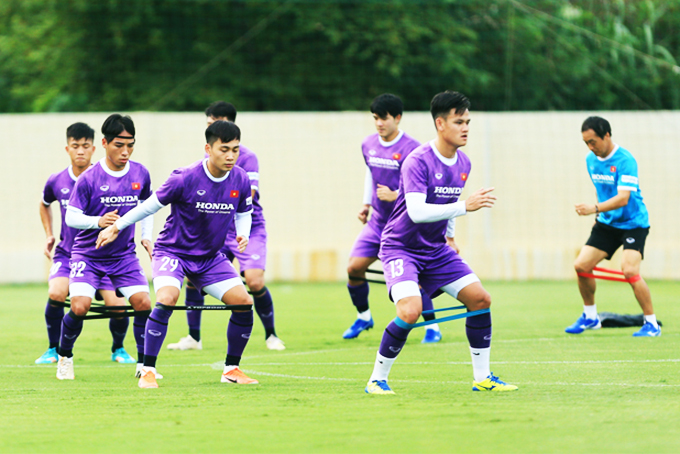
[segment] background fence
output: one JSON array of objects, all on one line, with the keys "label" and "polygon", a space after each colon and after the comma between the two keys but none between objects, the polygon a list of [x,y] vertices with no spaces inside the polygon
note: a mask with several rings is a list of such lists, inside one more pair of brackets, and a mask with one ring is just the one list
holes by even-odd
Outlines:
[{"label": "background fence", "polygon": [[[594,218],[580,218],[572,210],[576,202],[595,202],[595,192],[586,172],[584,158],[589,151],[581,140],[580,124],[591,112],[494,113],[472,112],[470,140],[464,150],[472,159],[472,171],[463,197],[482,186],[494,186],[499,200],[495,208],[469,214],[457,222],[457,239],[463,256],[483,279],[573,279],[571,263],[588,236]],[[365,167],[360,152],[361,139],[375,131],[369,112],[311,113],[244,113],[237,116],[243,143],[256,152],[260,160],[261,194],[269,237],[267,278],[279,280],[343,280],[348,256],[361,225],[355,216],[361,206]],[[97,131],[94,161],[104,156],[99,129],[107,114],[89,113],[85,114],[32,114],[0,115],[0,152],[3,164],[0,168],[0,200],[5,219],[0,225],[0,279],[1,283],[45,281],[49,264],[42,254],[44,239],[38,213],[41,191],[49,174],[62,170],[70,163],[65,150],[65,129],[75,121],[85,121]],[[675,148],[680,140],[680,112],[597,112],[611,122],[615,141],[632,152],[638,161],[642,194],[650,212],[651,231],[646,248],[643,276],[654,278],[680,278],[680,240],[679,235],[680,157]],[[174,169],[203,157],[205,117],[198,113],[139,113],[131,113],[137,127],[137,143],[133,158],[149,168],[156,189]],[[432,139],[435,132],[429,112],[406,112],[401,128],[422,142]],[[169,208],[156,214],[155,231],[160,231]],[[149,260],[138,250],[142,262],[149,271]],[[58,233],[59,217],[54,203],[55,229]]]}]

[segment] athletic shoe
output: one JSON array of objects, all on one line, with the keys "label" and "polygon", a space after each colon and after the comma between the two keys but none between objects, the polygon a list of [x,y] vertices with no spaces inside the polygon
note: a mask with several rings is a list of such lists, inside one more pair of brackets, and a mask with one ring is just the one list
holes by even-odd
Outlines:
[{"label": "athletic shoe", "polygon": [[368,321],[365,321],[361,319],[357,318],[350,328],[349,328],[344,332],[342,337],[345,339],[352,339],[357,337],[362,331],[370,329],[374,327],[374,322],[372,318]]},{"label": "athletic shoe", "polygon": [[112,361],[120,363],[129,364],[137,363],[136,359],[132,358],[125,350],[123,347],[117,349],[113,352],[111,357]]},{"label": "athletic shoe", "polygon": [[518,387],[514,385],[508,384],[502,381],[491,373],[486,379],[478,383],[473,381],[473,391],[491,391],[495,392],[502,391],[513,391],[518,389]]},{"label": "athletic shoe", "polygon": [[74,372],[73,357],[68,358],[66,357],[59,356],[57,367],[56,377],[61,380],[74,380]]},{"label": "athletic shoe", "polygon": [[57,363],[58,361],[58,355],[56,349],[57,348],[49,348],[42,356],[35,360],[35,364],[50,364]]},{"label": "athletic shoe", "polygon": [[368,383],[364,391],[369,394],[376,394],[380,395],[391,394],[395,394],[388,385],[386,380],[375,380]]},{"label": "athletic shoe", "polygon": [[221,377],[221,383],[242,384],[260,384],[257,380],[250,378],[246,375],[237,367],[228,371],[226,370],[228,366],[225,366],[225,370]]},{"label": "athletic shoe", "polygon": [[[137,363],[135,377],[137,378],[141,378],[142,374],[143,364],[141,363]],[[153,370],[157,380],[163,379],[164,377],[159,373],[157,371],[154,367]]]},{"label": "athletic shoe", "polygon": [[141,388],[159,388],[158,384],[156,380],[156,375],[153,368],[145,368],[141,371],[142,375],[139,379],[138,386]]},{"label": "athletic shoe", "polygon": [[268,349],[273,350],[279,350],[277,351],[285,350],[285,346],[283,342],[278,337],[273,334],[271,334],[266,340],[266,345]]},{"label": "athletic shoe", "polygon": [[579,334],[583,332],[587,329],[591,329],[592,330],[601,328],[601,323],[599,318],[593,319],[587,319],[585,313],[583,313],[576,322],[565,329],[565,332],[571,334]]},{"label": "athletic shoe", "polygon": [[659,337],[661,334],[661,327],[655,327],[651,322],[645,322],[641,329],[633,334],[633,337]]},{"label": "athletic shoe", "polygon": [[442,338],[442,336],[441,332],[433,329],[426,329],[426,332],[425,336],[421,342],[421,343],[425,344],[430,343],[435,343],[439,342]]},{"label": "athletic shoe", "polygon": [[171,350],[202,350],[202,341],[197,341],[189,335],[185,336],[187,337],[182,338],[176,343],[167,344],[167,348]]}]

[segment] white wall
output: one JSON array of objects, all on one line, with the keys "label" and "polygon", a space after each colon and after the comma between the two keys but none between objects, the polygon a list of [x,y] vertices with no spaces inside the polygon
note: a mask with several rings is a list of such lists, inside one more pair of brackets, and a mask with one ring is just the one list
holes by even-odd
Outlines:
[{"label": "white wall", "polygon": [[[680,142],[680,112],[492,113],[472,112],[471,135],[465,151],[472,158],[472,170],[464,195],[482,186],[496,186],[497,206],[459,219],[456,238],[466,259],[483,279],[573,278],[572,261],[588,236],[594,218],[578,218],[572,207],[577,202],[595,202],[595,193],[586,171],[584,159],[588,151],[580,138],[580,124],[587,115],[600,114],[611,122],[615,141],[632,152],[639,163],[642,193],[650,213],[651,231],[647,243],[642,275],[653,278],[680,278],[679,197],[680,155],[675,149]],[[236,123],[242,128],[242,142],[258,154],[260,162],[261,194],[269,235],[268,279],[284,280],[343,280],[349,251],[361,226],[355,215],[361,206],[364,166],[360,151],[361,139],[374,132],[371,115],[367,112],[335,113],[239,113]],[[95,144],[102,142],[99,130],[107,114],[56,114],[0,115],[0,154],[4,162],[0,169],[0,203],[5,219],[0,225],[0,283],[45,281],[49,264],[42,254],[44,236],[38,214],[41,191],[49,174],[64,169],[70,162],[64,150],[66,127],[76,121],[85,121],[97,131]],[[158,187],[174,168],[188,164],[203,157],[205,119],[201,113],[140,113],[131,113],[137,127],[137,144],[133,158],[149,167],[154,187]],[[423,142],[435,136],[429,113],[405,113],[401,128]],[[160,230],[169,209],[156,214],[156,233]],[[102,147],[97,148],[95,159],[102,158]],[[141,262],[148,268],[148,258],[140,254]],[[59,219],[55,203],[55,229]]]}]

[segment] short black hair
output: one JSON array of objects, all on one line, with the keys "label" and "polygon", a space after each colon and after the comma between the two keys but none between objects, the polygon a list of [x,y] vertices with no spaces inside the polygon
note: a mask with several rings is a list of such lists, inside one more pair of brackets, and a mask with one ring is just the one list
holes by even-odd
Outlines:
[{"label": "short black hair", "polygon": [[236,109],[233,104],[222,101],[216,101],[211,104],[206,108],[205,113],[206,117],[219,118],[227,118],[230,122],[235,122],[236,117],[237,113]]},{"label": "short black hair", "polygon": [[371,113],[375,114],[382,119],[386,118],[388,113],[395,118],[398,116],[403,114],[403,108],[404,108],[402,100],[397,95],[386,93],[378,96],[372,101],[370,108]]},{"label": "short black hair", "polygon": [[584,121],[582,125],[581,131],[584,132],[590,129],[594,131],[597,136],[603,139],[608,132],[611,137],[611,127],[609,122],[605,119],[601,117],[595,116],[591,116]]},{"label": "short black hair", "polygon": [[212,146],[219,138],[224,144],[235,140],[240,140],[241,133],[239,127],[232,122],[219,120],[213,123],[205,130],[206,142]]},{"label": "short black hair", "polygon": [[83,139],[95,141],[94,140],[95,131],[90,126],[86,124],[81,122],[77,122],[69,126],[66,131],[66,139],[72,138],[76,141]]},{"label": "short black hair", "polygon": [[107,141],[110,142],[124,131],[128,132],[134,139],[135,133],[135,127],[132,119],[128,116],[124,116],[120,114],[111,114],[105,121],[102,126],[101,131]]},{"label": "short black hair", "polygon": [[439,117],[447,117],[452,109],[455,109],[456,114],[462,115],[470,107],[471,103],[467,97],[461,93],[449,90],[439,93],[433,97],[430,107],[430,111],[434,120],[435,120]]}]

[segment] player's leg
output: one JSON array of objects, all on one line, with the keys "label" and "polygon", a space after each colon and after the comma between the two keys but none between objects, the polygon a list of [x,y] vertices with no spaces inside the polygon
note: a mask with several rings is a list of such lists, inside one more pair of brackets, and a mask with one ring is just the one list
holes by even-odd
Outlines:
[{"label": "player's leg", "polygon": [[[491,314],[489,312],[465,318],[466,334],[468,339],[473,369],[473,391],[508,391],[517,390],[516,386],[508,384],[502,381],[490,371],[490,349],[492,334],[492,327]],[[470,312],[491,308],[491,296],[484,288],[475,274],[469,274],[443,287],[442,290],[461,301]]]},{"label": "player's leg", "polygon": [[[109,327],[112,337],[111,357],[112,361],[127,364],[133,364],[137,361],[128,354],[124,347],[124,341],[128,331],[130,321],[128,317],[124,316],[123,317],[113,318],[109,319]],[[125,299],[117,296],[113,285],[108,277],[104,277],[101,286],[98,290],[106,306],[123,306],[126,304]]]},{"label": "player's leg", "polygon": [[640,275],[640,266],[643,257],[641,251],[633,249],[624,248],[622,258],[621,266],[624,277],[628,279],[633,290],[636,298],[643,312],[645,323],[641,329],[632,335],[636,337],[657,337],[661,335],[661,330],[656,319],[653,307],[650,290],[646,282]]},{"label": "player's leg", "polygon": [[[441,332],[437,323],[434,323],[425,327],[425,335],[421,343],[438,343],[442,338]],[[433,302],[429,295],[421,287],[422,308],[423,312],[422,316],[425,321],[431,321],[436,318],[434,313],[424,313],[427,311],[432,311],[434,308]]]},{"label": "player's leg", "polygon": [[69,283],[68,276],[68,266],[64,267],[63,275],[58,275],[63,262],[59,261],[54,263],[51,269],[50,275],[48,295],[48,300],[46,304],[44,314],[46,325],[49,345],[47,351],[34,362],[37,364],[47,364],[56,363],[58,359],[57,349],[59,345],[62,321],[64,314],[64,308],[57,303],[64,303],[68,294],[68,287]]},{"label": "player's leg", "polygon": [[[201,320],[203,311],[199,310],[187,310],[186,314],[189,331],[188,335],[182,338],[176,343],[167,344],[167,348],[171,350],[202,350],[201,331]],[[187,279],[185,289],[185,305],[190,306],[203,306],[205,301],[202,293]]]},{"label": "player's leg", "polygon": [[[179,298],[183,277],[167,276],[155,276],[153,280],[157,303],[146,321],[143,343],[143,367],[139,368],[138,375],[139,380],[138,387],[143,388],[158,388],[157,379],[162,378],[156,370],[157,358],[167,333],[169,320],[172,314],[172,307],[176,305]],[[156,258],[154,258],[154,274],[156,274]]]},{"label": "player's leg", "polygon": [[268,288],[265,286],[264,269],[254,268],[244,270],[244,275],[247,286],[253,297],[254,303],[254,307],[262,323],[265,330],[265,339],[268,350],[285,350],[284,344],[277,336],[275,328],[275,318],[273,300]]},{"label": "player's leg", "polygon": [[95,287],[83,282],[70,284],[71,304],[71,310],[63,317],[62,321],[60,345],[58,350],[59,356],[56,375],[58,379],[63,380],[67,379],[74,380],[73,351],[73,347],[82,330],[84,317],[89,310],[95,291]]},{"label": "player's leg", "polygon": [[232,311],[226,333],[228,343],[225,364],[221,379],[221,383],[244,384],[258,384],[258,381],[247,376],[239,369],[240,361],[252,333],[253,321],[253,313],[252,309],[253,301],[238,277],[234,277],[205,286],[204,291],[228,305],[241,305],[250,306],[250,310]]},{"label": "player's leg", "polygon": [[[384,332],[374,366],[373,372],[364,391],[370,394],[394,394],[387,383],[391,368],[397,356],[404,346],[411,329],[400,326],[395,319],[389,323]],[[397,282],[390,288],[391,298],[396,301],[396,311],[398,319],[408,324],[415,324],[422,313],[422,304],[421,293],[417,282],[413,280]]]},{"label": "player's leg", "polygon": [[599,329],[601,324],[597,315],[597,309],[595,301],[596,282],[594,278],[584,277],[579,274],[584,273],[591,274],[595,266],[610,255],[604,250],[587,244],[581,250],[574,264],[574,267],[577,273],[578,287],[583,300],[583,312],[576,322],[565,329],[565,332],[572,334],[579,334],[588,329]]},{"label": "player's leg", "polygon": [[[377,249],[371,257],[366,257],[354,256],[350,257],[347,272],[349,277],[347,287],[353,304],[357,311],[357,318],[354,322],[343,334],[343,339],[349,339],[356,338],[363,331],[373,328],[374,324],[369,307],[369,285],[365,280],[368,267],[377,260]],[[354,251],[356,251],[362,238],[360,238],[355,246]],[[359,279],[352,279],[354,277]]]}]

